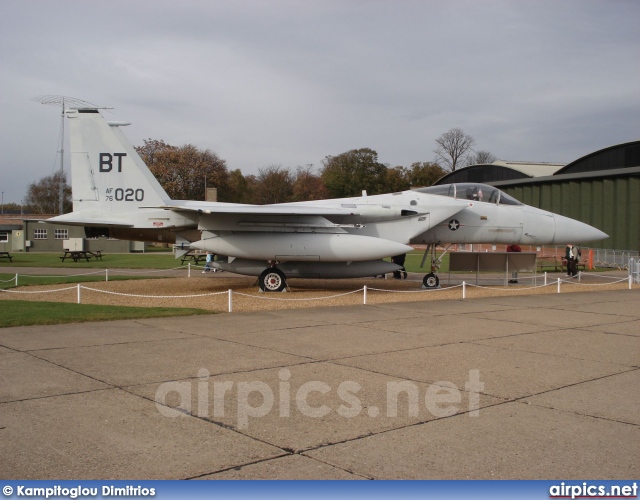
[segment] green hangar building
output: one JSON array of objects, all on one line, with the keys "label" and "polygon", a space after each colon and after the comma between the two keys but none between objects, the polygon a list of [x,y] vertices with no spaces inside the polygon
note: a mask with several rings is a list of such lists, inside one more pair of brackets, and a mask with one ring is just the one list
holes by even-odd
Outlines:
[{"label": "green hangar building", "polygon": [[640,140],[606,148],[589,154],[566,165],[545,163],[537,164],[497,161],[493,163],[473,165],[451,172],[437,181],[436,185],[462,182],[475,182],[488,184],[497,187],[526,204],[576,219],[591,225],[607,233],[610,238],[587,245],[593,248],[640,251]]}]

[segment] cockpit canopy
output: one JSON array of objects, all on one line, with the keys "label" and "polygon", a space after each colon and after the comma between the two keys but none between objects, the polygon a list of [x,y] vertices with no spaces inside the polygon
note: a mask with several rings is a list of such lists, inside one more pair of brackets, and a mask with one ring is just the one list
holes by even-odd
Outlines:
[{"label": "cockpit canopy", "polygon": [[457,183],[451,184],[439,185],[417,189],[416,191],[424,193],[451,197],[457,199],[465,199],[478,202],[482,202],[505,205],[523,205],[519,201],[496,188],[485,184],[475,183]]}]

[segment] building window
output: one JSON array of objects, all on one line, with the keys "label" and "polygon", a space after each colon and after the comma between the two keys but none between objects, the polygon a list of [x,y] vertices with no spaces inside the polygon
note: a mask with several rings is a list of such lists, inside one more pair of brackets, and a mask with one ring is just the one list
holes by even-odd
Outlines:
[{"label": "building window", "polygon": [[34,229],[34,234],[33,238],[34,240],[38,240],[47,239],[47,229]]},{"label": "building window", "polygon": [[9,239],[9,235],[8,231],[0,231],[0,243],[8,243]]},{"label": "building window", "polygon": [[55,229],[54,232],[54,239],[58,240],[62,239],[63,240],[68,239],[68,229]]}]

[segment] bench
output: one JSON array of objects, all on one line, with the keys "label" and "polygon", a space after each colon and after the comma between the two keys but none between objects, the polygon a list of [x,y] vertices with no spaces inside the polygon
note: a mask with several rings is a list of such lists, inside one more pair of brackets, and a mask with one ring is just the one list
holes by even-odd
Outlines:
[{"label": "bench", "polygon": [[101,250],[96,250],[88,252],[90,254],[97,260],[102,260],[103,255],[102,254]]},{"label": "bench", "polygon": [[542,272],[544,268],[553,268],[554,272],[562,271],[565,266],[562,264],[562,260],[559,256],[555,255],[544,255],[540,254],[537,259],[537,271]]},{"label": "bench", "polygon": [[3,251],[1,252],[0,253],[0,258],[8,258],[11,263],[12,263],[12,257],[9,252]]},{"label": "bench", "polygon": [[[557,255],[539,255],[537,262],[537,271],[540,272],[547,268],[549,269],[553,268],[554,272],[562,271],[566,271],[567,267],[566,264],[563,264],[563,258]],[[583,258],[577,263],[576,268],[583,271],[587,270],[588,263],[588,259]]]},{"label": "bench", "polygon": [[80,259],[85,258],[88,263],[93,254],[88,251],[64,251],[64,256],[59,257],[63,263],[67,258],[71,258],[75,263]]}]

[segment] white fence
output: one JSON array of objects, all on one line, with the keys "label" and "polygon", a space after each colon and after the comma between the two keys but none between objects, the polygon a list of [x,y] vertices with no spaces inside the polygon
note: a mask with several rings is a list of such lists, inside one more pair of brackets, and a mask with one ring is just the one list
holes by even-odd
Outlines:
[{"label": "white fence", "polygon": [[620,269],[628,269],[630,259],[634,259],[637,263],[640,254],[636,251],[624,250],[598,249],[594,249],[594,265],[597,267],[604,267]]},{"label": "white fence", "polygon": [[629,261],[629,266],[628,266],[630,282],[637,283],[635,284],[640,284],[640,258],[630,258]]}]

